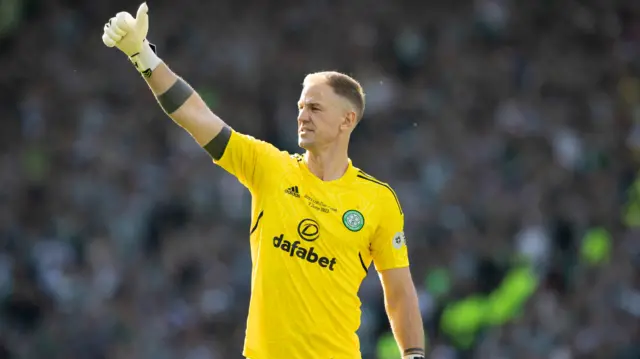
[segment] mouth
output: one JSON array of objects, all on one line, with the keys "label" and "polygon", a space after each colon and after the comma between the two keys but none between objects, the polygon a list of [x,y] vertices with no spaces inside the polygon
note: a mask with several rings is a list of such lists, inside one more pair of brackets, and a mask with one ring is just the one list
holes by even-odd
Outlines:
[{"label": "mouth", "polygon": [[302,128],[299,130],[299,134],[303,134],[312,133],[313,131],[313,130],[306,128]]}]

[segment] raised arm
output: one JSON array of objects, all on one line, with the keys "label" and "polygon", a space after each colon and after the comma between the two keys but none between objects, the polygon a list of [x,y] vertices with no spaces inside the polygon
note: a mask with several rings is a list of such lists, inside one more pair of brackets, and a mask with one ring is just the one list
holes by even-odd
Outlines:
[{"label": "raised arm", "polygon": [[135,18],[126,12],[120,12],[107,23],[104,28],[103,41],[109,48],[115,46],[127,55],[136,68],[143,76],[162,108],[177,124],[183,128],[195,139],[197,143],[208,151],[214,159],[219,159],[222,155],[231,135],[231,130],[222,120],[211,111],[202,99],[187,82],[174,73],[156,54],[154,48],[146,39],[148,31],[148,7],[144,2],[139,8]]},{"label": "raised arm", "polygon": [[127,12],[120,12],[105,24],[102,39],[107,47],[116,47],[127,55],[131,62],[146,81],[163,110],[180,126],[186,130],[211,156],[215,163],[233,175],[254,194],[271,184],[269,180],[280,175],[282,167],[289,158],[288,154],[280,151],[268,143],[234,131],[209,109],[205,103],[189,84],[177,75],[157,56],[154,46],[146,40],[149,25],[147,4],[143,3],[139,8],[135,18]]},{"label": "raised arm", "polygon": [[176,123],[187,131],[196,141],[200,145],[204,147],[227,126],[220,118],[211,111],[200,96],[187,82],[177,75],[164,63],[160,63],[152,72],[149,77],[145,77],[146,81],[162,108]]}]

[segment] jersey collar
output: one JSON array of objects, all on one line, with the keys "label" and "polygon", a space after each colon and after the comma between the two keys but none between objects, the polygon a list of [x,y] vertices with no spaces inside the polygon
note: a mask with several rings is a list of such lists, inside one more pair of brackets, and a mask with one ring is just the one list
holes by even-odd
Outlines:
[{"label": "jersey collar", "polygon": [[307,177],[311,177],[313,181],[316,181],[320,183],[329,184],[339,184],[348,183],[352,181],[356,177],[358,172],[356,168],[354,167],[350,158],[348,158],[348,165],[347,169],[343,175],[343,176],[335,180],[330,181],[326,181],[322,180],[312,173],[309,169],[304,159],[302,160],[300,164],[304,172]]}]

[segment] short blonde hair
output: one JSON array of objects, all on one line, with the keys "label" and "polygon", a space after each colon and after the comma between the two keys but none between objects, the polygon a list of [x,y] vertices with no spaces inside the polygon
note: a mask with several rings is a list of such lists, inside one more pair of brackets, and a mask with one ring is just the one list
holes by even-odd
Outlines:
[{"label": "short blonde hair", "polygon": [[316,81],[320,80],[325,82],[333,89],[334,93],[346,99],[355,107],[356,113],[356,118],[358,122],[362,119],[365,107],[365,95],[360,83],[353,78],[345,74],[335,71],[324,71],[320,72],[312,73],[306,76],[303,83],[305,86]]}]

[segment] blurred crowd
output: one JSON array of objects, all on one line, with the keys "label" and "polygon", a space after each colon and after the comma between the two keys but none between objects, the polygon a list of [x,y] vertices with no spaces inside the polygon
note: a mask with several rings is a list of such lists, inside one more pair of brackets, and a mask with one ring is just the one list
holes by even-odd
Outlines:
[{"label": "blurred crowd", "polygon": [[[640,185],[635,184],[640,150],[640,2],[616,0],[486,0],[374,1],[354,0],[172,1],[152,0],[150,6],[150,41],[156,44],[161,57],[200,92],[212,109],[234,128],[296,153],[296,103],[305,73],[334,69],[356,76],[367,92],[367,113],[353,137],[350,153],[355,165],[394,187],[404,208],[412,266],[433,359],[481,358],[504,359],[640,358]],[[122,54],[101,44],[102,25],[118,11],[135,12],[139,3],[121,0],[0,0],[0,116],[3,120],[0,137],[0,358],[157,359],[199,359],[240,358],[248,305],[251,264],[248,243],[250,195],[231,175],[216,167],[190,137],[162,113],[144,82]],[[465,346],[443,329],[443,310],[453,302],[495,291],[515,263],[526,263],[535,269],[535,289],[511,319],[499,325],[480,325]],[[371,270],[361,289],[363,315],[360,333],[364,359],[382,359],[379,341],[389,330],[377,276]]]}]

